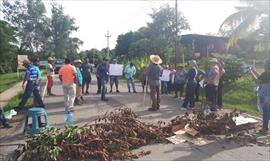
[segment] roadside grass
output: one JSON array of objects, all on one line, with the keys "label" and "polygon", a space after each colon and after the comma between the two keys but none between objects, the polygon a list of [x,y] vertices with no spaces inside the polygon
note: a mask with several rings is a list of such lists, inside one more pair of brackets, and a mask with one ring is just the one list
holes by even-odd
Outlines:
[{"label": "roadside grass", "polygon": [[224,87],[223,96],[224,107],[233,109],[237,109],[239,111],[248,113],[256,116],[260,115],[260,113],[257,108],[257,104],[256,93],[254,92],[254,88],[255,84],[252,78],[245,76],[243,77],[242,77],[235,82],[231,84],[227,85],[225,83]]},{"label": "roadside grass", "polygon": [[[12,109],[17,106],[18,106],[19,103],[23,94],[23,91],[20,91],[18,94],[11,98],[5,106],[4,109],[4,111],[8,111]],[[27,101],[26,106],[25,104],[26,108],[28,106],[32,106],[33,104],[33,96],[31,96]],[[46,83],[46,80],[43,79],[41,83],[42,85],[42,87],[43,89]],[[42,74],[44,78],[44,71],[42,71]]]},{"label": "roadside grass", "polygon": [[[19,103],[23,94],[23,91],[20,91],[17,95],[10,99],[9,101],[4,108],[4,111],[8,111],[12,109],[17,106],[18,106]],[[33,97],[30,97],[27,101],[26,105],[24,106],[31,106],[33,102]]]},{"label": "roadside grass", "polygon": [[2,74],[0,76],[0,93],[1,93],[6,90],[8,89],[20,81],[21,81],[23,76],[24,72],[20,72],[19,74],[19,78],[17,77],[17,73],[15,72],[16,73],[12,73]]}]

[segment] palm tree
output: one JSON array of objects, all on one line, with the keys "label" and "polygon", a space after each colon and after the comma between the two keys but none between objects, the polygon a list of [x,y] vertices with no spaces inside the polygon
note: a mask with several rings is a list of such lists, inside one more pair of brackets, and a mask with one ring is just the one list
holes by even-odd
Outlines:
[{"label": "palm tree", "polygon": [[269,4],[270,6],[269,0],[252,1],[244,0],[242,1],[245,5],[241,7],[235,7],[238,11],[235,13],[226,18],[223,22],[220,27],[220,33],[224,36],[229,36],[230,38],[228,43],[228,47],[235,45],[235,44],[239,38],[243,38],[254,32],[263,27],[262,25],[268,24],[268,30],[268,34],[266,33],[261,33],[259,34],[263,34],[264,38],[268,37],[269,40],[269,9]]}]

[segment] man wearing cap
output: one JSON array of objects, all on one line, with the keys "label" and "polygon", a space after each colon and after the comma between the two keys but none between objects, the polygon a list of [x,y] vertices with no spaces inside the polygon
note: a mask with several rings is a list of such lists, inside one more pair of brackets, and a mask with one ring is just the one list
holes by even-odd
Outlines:
[{"label": "man wearing cap", "polygon": [[[82,89],[82,93],[89,94],[89,86],[91,82],[91,72],[93,71],[93,67],[92,66],[89,62],[89,58],[86,57],[84,62],[81,66],[83,79]],[[84,92],[85,87],[86,85],[86,89]]]},{"label": "man wearing cap", "polygon": [[206,96],[206,101],[210,103],[211,105],[211,110],[215,110],[215,106],[217,103],[217,92],[220,76],[221,75],[220,70],[218,65],[219,63],[217,59],[216,58],[212,58],[210,61],[211,64],[209,72],[206,78],[204,83],[206,84],[205,88]]},{"label": "man wearing cap", "polygon": [[65,60],[65,65],[62,66],[59,71],[59,78],[62,84],[62,85],[64,96],[65,111],[68,112],[66,113],[74,111],[73,106],[74,106],[74,102],[76,95],[75,96],[76,90],[76,86],[75,84],[77,80],[77,73],[75,67],[71,65],[71,60],[67,58]]},{"label": "man wearing cap", "polygon": [[104,101],[108,101],[108,100],[105,95],[106,93],[106,85],[108,81],[108,71],[107,64],[108,60],[107,58],[103,58],[102,62],[97,66],[97,72],[96,74],[98,79],[99,77],[99,80],[101,84],[101,100]]},{"label": "man wearing cap", "polygon": [[[40,74],[40,70],[35,66],[31,64],[29,60],[24,60],[23,63],[23,65],[26,69],[26,71],[23,82],[22,87],[24,89],[24,93],[18,106],[14,108],[17,111],[21,110],[25,105],[28,99],[31,95],[33,92],[33,94],[38,106],[44,108],[44,106],[40,93],[39,88]],[[27,84],[25,88],[24,86],[24,85],[27,80]]]},{"label": "man wearing cap", "polygon": [[[118,93],[120,92],[118,88],[119,80],[118,81],[118,76],[114,75],[110,75],[110,93],[112,93],[113,84],[115,84],[117,94]],[[112,63],[114,64],[117,64],[117,60],[115,59],[114,58]]]},{"label": "man wearing cap", "polygon": [[53,82],[54,70],[53,59],[52,57],[48,57],[48,63],[46,67],[47,79],[48,83],[47,84],[47,94],[50,96],[54,96],[56,95],[52,93],[51,90],[53,86]]},{"label": "man wearing cap", "polygon": [[162,68],[160,65],[162,63],[162,59],[157,55],[152,55],[151,54],[150,59],[152,63],[149,66],[147,70],[147,74],[146,74],[148,81],[149,87],[150,85],[150,94],[152,102],[152,107],[147,110],[151,111],[155,111],[159,109],[160,107],[160,95],[159,91],[160,85],[160,79]]},{"label": "man wearing cap", "polygon": [[75,64],[77,74],[77,78],[78,78],[76,82],[76,94],[75,103],[76,105],[80,105],[83,104],[83,100],[82,91],[83,78],[82,74],[80,70],[82,63],[83,62],[79,59],[78,59],[74,61],[74,66]]}]

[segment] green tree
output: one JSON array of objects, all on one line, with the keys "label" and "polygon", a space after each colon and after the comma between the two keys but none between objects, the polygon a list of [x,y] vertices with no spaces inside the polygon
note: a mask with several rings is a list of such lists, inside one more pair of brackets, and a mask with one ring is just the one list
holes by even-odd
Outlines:
[{"label": "green tree", "polygon": [[[63,58],[67,56],[72,56],[70,55],[75,53],[75,52],[82,43],[82,41],[77,38],[71,38],[70,36],[73,31],[77,31],[78,27],[76,26],[75,25],[75,19],[65,14],[64,14],[62,6],[55,3],[53,3],[52,6],[52,32],[53,46],[53,50],[57,58]],[[70,48],[75,47],[75,50]]]},{"label": "green tree", "polygon": [[[245,38],[249,36],[249,34],[258,32],[259,31],[261,35],[260,36],[264,39],[268,39],[269,41],[269,21],[270,3],[268,0],[256,1],[248,1],[246,0],[242,2],[246,5],[241,7],[235,7],[239,10],[237,12],[231,15],[224,20],[220,27],[220,33],[224,35],[225,36],[230,36],[229,46],[233,46],[237,41],[240,38]],[[258,34],[257,37],[259,36]]]},{"label": "green tree", "polygon": [[179,36],[182,30],[186,30],[190,29],[190,27],[186,18],[179,12],[177,18],[178,16],[178,24],[176,24],[175,17],[176,17],[175,12],[175,8],[173,8],[168,5],[163,5],[165,6],[161,6],[159,10],[153,10],[153,13],[149,15],[152,19],[152,22],[148,23],[148,27],[147,38],[149,38],[150,42],[151,53],[157,53],[161,55],[165,61],[166,63],[167,51],[171,49],[169,48],[174,48],[175,41],[179,40],[178,39],[177,35]]},{"label": "green tree", "polygon": [[0,71],[1,75],[3,73],[9,72],[14,68],[16,67],[16,64],[12,62],[16,62],[17,48],[17,46],[15,45],[17,42],[15,35],[15,28],[10,26],[10,24],[4,21],[0,20],[0,61],[1,59]]},{"label": "green tree", "polygon": [[29,0],[23,1],[17,0],[13,1],[3,0],[3,7],[4,18],[12,24],[16,28],[19,40],[20,51],[26,51],[32,54],[44,54],[49,51],[50,47],[50,39],[51,35],[50,28],[50,19],[46,15],[46,9],[44,3],[40,0]]}]

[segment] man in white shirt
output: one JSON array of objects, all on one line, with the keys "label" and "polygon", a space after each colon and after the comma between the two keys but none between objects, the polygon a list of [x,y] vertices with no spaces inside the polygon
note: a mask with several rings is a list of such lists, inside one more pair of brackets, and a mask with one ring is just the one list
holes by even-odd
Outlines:
[{"label": "man in white shirt", "polygon": [[46,67],[47,77],[47,82],[48,80],[47,87],[47,94],[50,96],[54,96],[56,95],[51,92],[51,88],[53,87],[53,78],[54,72],[53,59],[52,57],[48,57],[48,63]]}]

